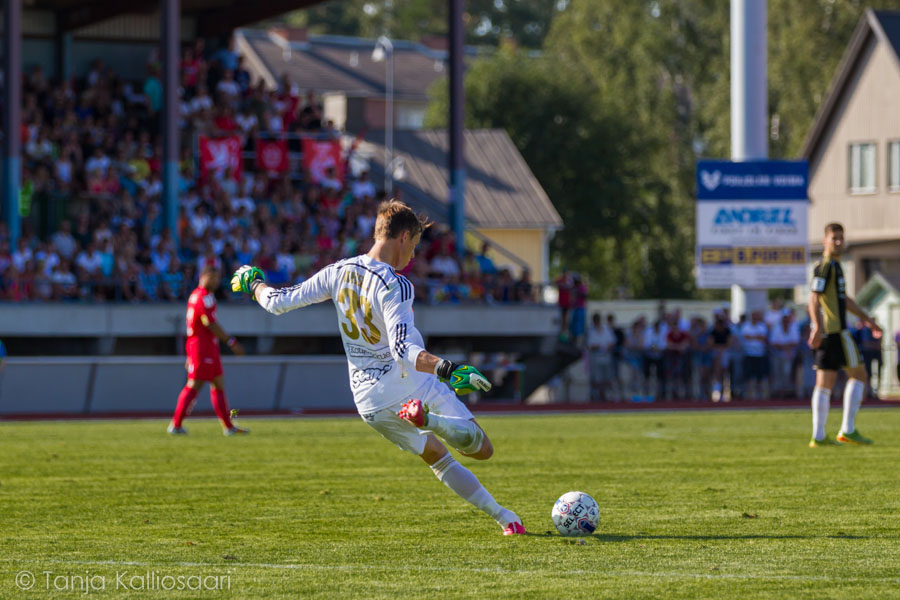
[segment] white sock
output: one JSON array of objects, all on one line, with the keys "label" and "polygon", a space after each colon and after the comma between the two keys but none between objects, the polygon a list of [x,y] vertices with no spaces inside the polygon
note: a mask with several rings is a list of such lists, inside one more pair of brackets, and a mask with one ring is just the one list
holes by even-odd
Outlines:
[{"label": "white sock", "polygon": [[813,438],[820,441],[825,438],[825,429],[828,413],[831,394],[831,390],[817,386],[814,388],[811,401],[813,418]]},{"label": "white sock", "polygon": [[434,463],[431,468],[439,480],[465,500],[486,513],[497,521],[504,528],[511,522],[522,522],[513,512],[500,506],[474,475],[466,468],[455,460],[449,452],[448,454]]},{"label": "white sock", "polygon": [[865,388],[865,384],[859,380],[853,379],[849,379],[845,387],[843,398],[843,419],[841,429],[842,433],[853,433],[855,430],[855,418],[861,404]]},{"label": "white sock", "polygon": [[433,413],[429,413],[423,429],[435,432],[447,441],[455,448],[465,454],[475,454],[482,448],[484,434],[480,427],[468,419],[446,416]]}]

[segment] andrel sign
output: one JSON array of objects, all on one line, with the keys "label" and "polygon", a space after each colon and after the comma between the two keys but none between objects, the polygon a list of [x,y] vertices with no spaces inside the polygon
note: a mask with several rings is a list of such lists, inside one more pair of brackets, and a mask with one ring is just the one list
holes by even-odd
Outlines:
[{"label": "andrel sign", "polygon": [[807,224],[808,199],[807,194],[808,168],[806,161],[756,161],[752,162],[702,161],[697,165],[696,256],[698,288],[727,288],[734,284],[756,288],[791,287],[805,282],[808,251]]}]

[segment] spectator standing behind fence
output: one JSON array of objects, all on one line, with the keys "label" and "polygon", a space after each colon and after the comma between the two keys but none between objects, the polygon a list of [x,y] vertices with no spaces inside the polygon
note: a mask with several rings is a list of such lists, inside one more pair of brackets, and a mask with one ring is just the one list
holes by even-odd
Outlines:
[{"label": "spectator standing behind fence", "polygon": [[785,308],[782,312],[779,322],[770,328],[769,337],[770,351],[769,362],[772,375],[771,386],[772,396],[784,398],[794,395],[795,386],[793,376],[793,369],[800,342],[799,326],[794,320],[793,310]]},{"label": "spectator standing behind fence", "polygon": [[613,399],[618,400],[618,390],[613,384],[613,351],[616,341],[615,335],[603,322],[600,313],[593,313],[592,318],[592,323],[586,334],[591,388],[591,401],[603,401]]},{"label": "spectator standing behind fence", "polygon": [[744,377],[746,385],[746,394],[748,398],[758,399],[764,397],[765,385],[767,374],[766,348],[768,337],[768,330],[763,320],[761,311],[752,311],[750,321],[742,324],[741,333],[743,338],[744,354]]},{"label": "spectator standing behind fence", "polygon": [[894,339],[896,347],[897,357],[896,374],[899,381],[900,379],[900,329],[895,333]]},{"label": "spectator standing behind fence", "polygon": [[716,311],[714,315],[714,321],[713,326],[709,333],[712,346],[712,374],[713,382],[712,399],[714,403],[725,400],[730,400],[731,396],[730,391],[726,398],[724,391],[725,374],[729,369],[730,350],[734,339],[724,311]]},{"label": "spectator standing behind fence", "polygon": [[644,392],[644,347],[646,335],[646,322],[643,316],[633,322],[625,339],[624,356],[626,368],[627,388],[627,394],[635,401],[641,400]]},{"label": "spectator standing behind fence", "polygon": [[[646,329],[644,344],[643,361],[643,377],[645,385],[645,393],[648,400],[652,400],[656,397],[663,398],[666,394],[666,386],[664,362],[664,352],[666,340],[662,332],[663,320],[657,319],[652,326]],[[651,388],[651,370],[656,385]]]},{"label": "spectator standing behind fence", "polygon": [[681,399],[686,399],[687,383],[689,379],[688,354],[691,343],[691,336],[679,326],[678,316],[674,312],[669,315],[668,330],[665,335],[665,366],[664,377],[667,387],[667,399],[677,397]]},{"label": "spectator standing behind fence", "polygon": [[[877,399],[876,389],[881,386],[882,368],[883,364],[882,355],[881,341],[875,338],[872,329],[865,325],[862,321],[858,321],[856,328],[853,333],[854,338],[860,351],[869,381],[869,397],[873,399]],[[877,362],[877,367],[876,372],[878,384],[872,384],[873,362]]]},{"label": "spectator standing behind fence", "polygon": [[571,304],[571,318],[569,330],[572,343],[579,346],[583,340],[586,326],[586,305],[588,294],[588,290],[580,275],[576,273],[572,277]]},{"label": "spectator standing behind fence", "polygon": [[696,317],[692,319],[690,334],[691,338],[691,348],[690,352],[691,360],[691,395],[694,400],[708,400],[711,396],[710,384],[713,356],[712,336],[706,322],[703,318]]},{"label": "spectator standing behind fence", "polygon": [[745,397],[744,355],[744,339],[742,329],[747,320],[746,314],[742,314],[739,318],[738,323],[731,323],[732,337],[732,342],[729,353],[730,387],[731,396],[732,400]]},{"label": "spectator standing behind fence", "polygon": [[560,276],[556,279],[555,283],[558,293],[558,305],[560,309],[560,336],[563,341],[568,340],[569,322],[569,314],[571,307],[572,283],[572,279],[567,269],[564,268]]},{"label": "spectator standing behind fence", "polygon": [[612,332],[616,340],[612,353],[613,357],[613,383],[620,397],[622,396],[621,379],[621,371],[620,367],[623,359],[623,355],[625,344],[625,335],[624,331],[616,326],[615,322],[615,318],[613,314],[609,313],[606,321],[608,329]]}]

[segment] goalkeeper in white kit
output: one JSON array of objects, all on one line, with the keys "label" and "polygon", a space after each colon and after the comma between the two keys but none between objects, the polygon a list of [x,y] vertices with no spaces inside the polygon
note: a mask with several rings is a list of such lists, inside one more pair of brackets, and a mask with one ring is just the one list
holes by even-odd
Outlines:
[{"label": "goalkeeper in white kit", "polygon": [[343,344],[348,360],[350,384],[358,412],[366,423],[402,449],[420,456],[431,467],[438,479],[464,499],[494,518],[503,529],[504,535],[524,534],[525,530],[518,515],[500,505],[469,470],[455,460],[437,436],[468,457],[484,461],[493,455],[493,446],[468,409],[443,382],[448,381],[457,394],[490,390],[491,384],[476,368],[442,359],[425,351],[423,337],[413,324],[413,285],[395,270],[407,267],[428,223],[402,202],[390,200],[379,207],[374,233],[375,242],[369,253],[339,261],[324,268],[300,285],[278,289],[265,285],[262,270],[251,266],[242,266],[232,277],[232,289],[252,294],[260,305],[272,314],[280,314],[315,303],[332,300],[337,310]]}]

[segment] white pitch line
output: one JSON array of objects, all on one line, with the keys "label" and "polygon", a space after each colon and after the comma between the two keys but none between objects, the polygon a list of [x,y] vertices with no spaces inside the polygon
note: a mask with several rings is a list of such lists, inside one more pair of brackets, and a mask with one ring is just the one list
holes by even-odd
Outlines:
[{"label": "white pitch line", "polygon": [[[500,567],[434,567],[415,565],[417,570],[437,572],[494,573],[508,575],[548,575],[556,577],[563,575],[586,575],[614,577],[640,577],[678,579],[767,580],[809,582],[876,583],[900,583],[900,578],[851,578],[839,576],[791,575],[768,575],[725,573],[683,573],[667,571],[606,571],[578,569],[561,570],[507,569]],[[228,569],[232,567],[245,568],[289,570],[346,571],[359,571],[394,570],[398,568],[396,564],[374,565],[365,564],[349,565],[331,565],[292,563],[287,564],[234,562],[222,563],[185,562],[171,563],[156,563],[136,561],[70,561],[49,559],[40,562],[45,564],[64,565],[89,565],[121,567],[135,567],[161,569],[176,567]],[[0,562],[21,562],[23,561],[6,558]]]}]

